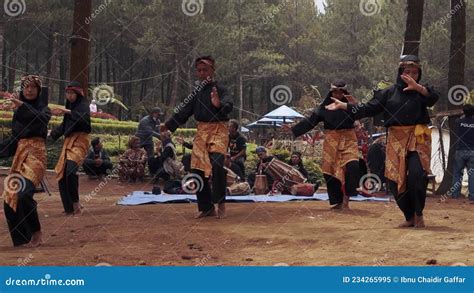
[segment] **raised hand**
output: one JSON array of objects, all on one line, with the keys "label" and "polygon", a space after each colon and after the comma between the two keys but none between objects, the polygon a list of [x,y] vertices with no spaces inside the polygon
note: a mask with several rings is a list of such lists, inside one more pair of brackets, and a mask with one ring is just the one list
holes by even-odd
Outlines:
[{"label": "raised hand", "polygon": [[168,129],[164,123],[161,123],[160,126],[160,132],[162,133],[168,131]]},{"label": "raised hand", "polygon": [[348,103],[353,104],[357,104],[357,100],[351,95],[345,95],[343,96],[347,99]]},{"label": "raised hand", "polygon": [[407,91],[412,90],[419,91],[420,86],[411,76],[404,74],[402,74],[401,77],[403,81],[407,84],[407,87],[403,89],[403,91]]},{"label": "raised hand", "polygon": [[176,137],[175,139],[177,143],[182,144],[183,144],[184,140],[184,138],[182,137]]},{"label": "raised hand", "polygon": [[219,108],[221,107],[221,103],[220,98],[218,94],[216,86],[212,88],[211,97],[211,102],[214,107]]},{"label": "raised hand", "polygon": [[332,97],[331,98],[333,101],[333,103],[326,106],[325,105],[325,109],[332,111],[339,110],[347,110],[347,103],[345,103],[339,100]]}]

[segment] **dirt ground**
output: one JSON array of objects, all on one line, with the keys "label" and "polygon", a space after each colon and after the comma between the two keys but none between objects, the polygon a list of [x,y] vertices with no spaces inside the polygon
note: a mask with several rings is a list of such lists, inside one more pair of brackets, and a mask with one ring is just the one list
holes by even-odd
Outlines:
[{"label": "dirt ground", "polygon": [[428,228],[419,230],[395,228],[403,219],[395,203],[369,203],[351,202],[351,212],[335,212],[328,209],[328,202],[250,203],[228,203],[228,218],[221,220],[210,218],[197,220],[193,218],[197,208],[195,204],[163,204],[136,206],[119,206],[114,204],[125,194],[134,190],[151,190],[151,185],[141,184],[119,184],[114,180],[102,186],[94,197],[89,194],[100,184],[81,175],[80,188],[84,213],[78,217],[63,217],[61,203],[53,174],[48,174],[49,187],[53,193],[51,197],[43,193],[35,196],[38,202],[44,242],[40,248],[13,248],[2,209],[0,213],[0,265],[13,266],[21,265],[82,266],[108,265],[187,266],[238,266],[242,265],[259,266],[287,265],[298,266],[346,265],[350,266],[421,265],[450,265],[458,263],[474,266],[474,206],[462,200],[440,204],[437,199],[431,198],[427,201],[425,217]]}]

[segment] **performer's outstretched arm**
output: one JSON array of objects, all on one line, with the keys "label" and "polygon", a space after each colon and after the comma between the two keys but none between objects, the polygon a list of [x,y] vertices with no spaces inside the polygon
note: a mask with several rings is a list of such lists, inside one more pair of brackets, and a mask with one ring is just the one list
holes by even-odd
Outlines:
[{"label": "performer's outstretched arm", "polygon": [[[184,103],[185,102],[180,103],[175,109],[175,114],[167,120],[163,125],[167,128],[163,130],[169,130],[173,132],[181,125],[185,123],[193,114],[194,103],[195,101],[195,97],[193,97],[192,100],[185,104]],[[161,128],[159,132],[163,131]],[[184,104],[184,106],[180,106],[183,105]]]},{"label": "performer's outstretched arm", "polygon": [[324,120],[321,114],[320,115],[320,110],[319,108],[314,110],[310,117],[306,117],[301,121],[290,129],[292,132],[295,138],[302,135],[311,130],[320,122]]}]

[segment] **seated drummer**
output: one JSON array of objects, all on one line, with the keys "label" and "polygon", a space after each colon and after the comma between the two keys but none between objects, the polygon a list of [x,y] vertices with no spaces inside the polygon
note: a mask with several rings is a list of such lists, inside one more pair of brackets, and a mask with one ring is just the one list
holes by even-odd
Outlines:
[{"label": "seated drummer", "polygon": [[302,153],[294,151],[296,152],[293,152],[290,159],[289,164],[290,165],[296,169],[307,179],[308,179],[308,173],[306,169],[304,167],[301,156],[301,154]]},{"label": "seated drummer", "polygon": [[225,158],[224,165],[227,168],[231,170],[238,176],[243,180],[245,180],[245,174],[240,166],[237,162],[231,160],[231,155],[229,154],[227,154]]},{"label": "seated drummer", "polygon": [[268,184],[270,186],[272,185],[274,180],[272,176],[269,174],[265,172],[268,163],[270,163],[274,157],[267,154],[267,151],[265,147],[261,146],[260,146],[256,148],[256,153],[259,159],[259,163],[258,161],[256,168],[256,171],[251,173],[248,177],[248,182],[251,187],[253,187],[255,183],[256,174],[257,175],[266,175]]}]

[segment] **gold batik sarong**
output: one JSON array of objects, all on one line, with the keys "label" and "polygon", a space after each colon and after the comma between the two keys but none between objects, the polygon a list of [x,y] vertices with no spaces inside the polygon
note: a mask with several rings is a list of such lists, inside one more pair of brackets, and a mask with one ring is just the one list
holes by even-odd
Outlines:
[{"label": "gold batik sarong", "polygon": [[86,156],[90,146],[90,141],[89,134],[84,132],[75,132],[70,136],[65,138],[63,146],[60,157],[56,166],[55,165],[56,178],[58,182],[63,178],[64,174],[64,170],[66,165],[66,161],[69,160],[74,161],[79,166],[82,164]]},{"label": "gold batik sarong", "polygon": [[209,153],[219,153],[224,155],[226,154],[229,140],[228,128],[226,122],[198,122],[196,134],[193,144],[191,159],[191,169],[195,169],[203,171],[207,179],[212,174],[212,165],[210,160]]},{"label": "gold batik sarong", "polygon": [[430,172],[431,150],[431,130],[425,125],[416,125],[411,126],[395,126],[389,127],[386,148],[385,177],[397,183],[399,193],[402,193],[406,191],[407,164],[406,159],[408,152],[415,151],[418,153],[423,169],[428,173]]},{"label": "gold batik sarong", "polygon": [[19,191],[25,188],[25,184],[24,179],[28,179],[36,186],[38,186],[42,180],[46,169],[46,164],[47,160],[46,153],[45,139],[38,137],[30,138],[20,139],[19,141],[8,177],[4,181],[5,185],[3,195],[5,202],[16,212]]},{"label": "gold batik sarong", "polygon": [[324,130],[324,136],[322,166],[322,172],[338,179],[343,185],[345,182],[345,165],[351,161],[359,161],[359,153],[356,134],[354,129],[343,129],[341,130]]}]

